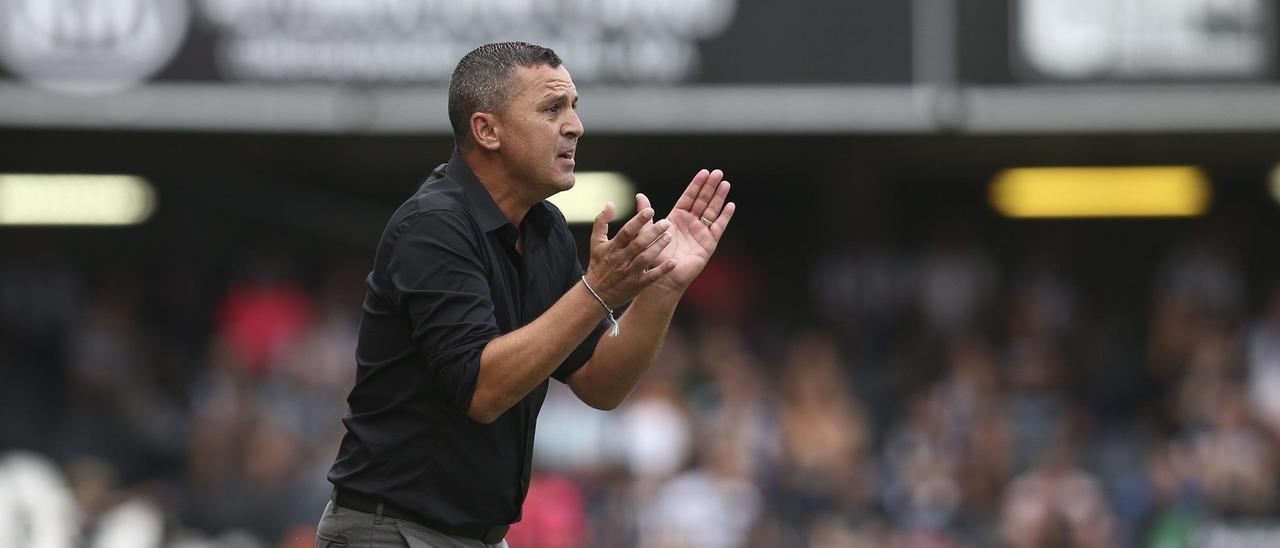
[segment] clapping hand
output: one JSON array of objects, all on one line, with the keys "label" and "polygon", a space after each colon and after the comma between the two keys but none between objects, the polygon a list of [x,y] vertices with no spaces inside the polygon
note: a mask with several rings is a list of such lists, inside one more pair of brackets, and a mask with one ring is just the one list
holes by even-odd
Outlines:
[{"label": "clapping hand", "polygon": [[624,225],[611,240],[608,236],[608,224],[613,218],[615,208],[610,202],[595,220],[591,241],[591,258],[588,275],[590,285],[610,307],[617,307],[630,301],[641,291],[651,286],[681,294],[705,267],[736,210],[735,203],[725,201],[731,186],[720,170],[708,171],[704,169],[697,174],[665,218],[655,221],[655,213],[644,193],[636,196],[637,214]]},{"label": "clapping hand", "polygon": [[[663,221],[670,223],[670,242],[649,266],[660,266],[671,260],[676,261],[670,274],[656,280],[655,285],[672,291],[683,292],[701,272],[715,251],[719,242],[736,210],[735,203],[726,201],[731,186],[724,178],[721,170],[706,171],[699,171]],[[637,194],[637,209],[642,211],[651,207],[648,198],[642,194]]]}]

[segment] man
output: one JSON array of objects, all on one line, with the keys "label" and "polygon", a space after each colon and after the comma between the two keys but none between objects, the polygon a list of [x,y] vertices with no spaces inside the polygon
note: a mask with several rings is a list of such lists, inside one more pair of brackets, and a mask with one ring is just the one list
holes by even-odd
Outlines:
[{"label": "man", "polygon": [[[328,478],[336,487],[318,529],[318,546],[503,546],[508,525],[519,520],[529,481],[535,422],[551,377],[566,383],[588,406],[608,410],[620,405],[653,359],[681,295],[708,262],[735,210],[725,199],[730,188],[719,171],[700,171],[665,219],[657,220],[646,196],[636,195],[638,213],[610,239],[607,232],[615,207],[608,203],[594,222],[588,268],[584,276],[564,216],[544,199],[573,186],[576,145],[584,130],[576,112],[577,90],[554,51],[522,42],[487,44],[465,55],[451,75],[448,107],[458,150],[393,215],[382,236],[369,278],[357,348],[357,376],[343,421],[348,429]],[[614,311],[630,303],[624,315],[615,319]]]}]

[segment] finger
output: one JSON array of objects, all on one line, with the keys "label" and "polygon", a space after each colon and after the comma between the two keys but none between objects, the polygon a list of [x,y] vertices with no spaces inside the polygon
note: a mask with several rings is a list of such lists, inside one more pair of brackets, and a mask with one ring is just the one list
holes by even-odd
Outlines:
[{"label": "finger", "polygon": [[652,208],[650,202],[646,195],[642,193],[637,193],[636,198],[636,211],[643,211],[648,208]]},{"label": "finger", "polygon": [[641,251],[632,261],[630,266],[634,268],[638,267],[645,269],[655,261],[666,247],[672,242],[672,236],[668,233],[662,233],[651,245]]},{"label": "finger", "polygon": [[727,181],[722,181],[718,186],[712,199],[700,217],[713,221],[717,219],[720,214],[730,189],[731,184]]},{"label": "finger", "polygon": [[625,247],[639,234],[641,230],[653,217],[653,212],[652,208],[645,208],[638,213],[623,226],[618,232],[613,239],[615,245],[621,247]]},{"label": "finger", "polygon": [[595,219],[593,226],[591,240],[597,242],[603,242],[608,240],[608,223],[613,219],[614,211],[614,206],[612,202],[607,202],[603,210],[599,213]]},{"label": "finger", "polygon": [[693,204],[705,181],[709,178],[710,172],[704,168],[698,172],[692,180],[690,184],[678,200],[673,209],[681,209],[688,210]]},{"label": "finger", "polygon": [[645,227],[641,231],[641,232],[631,243],[629,247],[634,249],[637,254],[651,246],[657,239],[665,234],[671,228],[671,224],[669,220],[664,219]]},{"label": "finger", "polygon": [[661,264],[647,270],[642,273],[641,280],[644,285],[650,285],[668,274],[676,267],[676,260],[671,258]]},{"label": "finger", "polygon": [[736,211],[736,207],[733,202],[729,202],[724,208],[720,215],[710,227],[711,232],[718,242]]},{"label": "finger", "polygon": [[698,217],[702,217],[705,210],[711,200],[723,177],[723,172],[717,169],[711,172],[707,180],[700,190],[689,211]]}]

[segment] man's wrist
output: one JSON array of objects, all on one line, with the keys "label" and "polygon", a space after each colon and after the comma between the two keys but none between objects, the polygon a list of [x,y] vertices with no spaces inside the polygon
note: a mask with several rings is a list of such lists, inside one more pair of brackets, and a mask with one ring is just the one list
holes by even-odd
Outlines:
[{"label": "man's wrist", "polygon": [[643,290],[637,298],[637,300],[641,298],[649,300],[678,302],[682,297],[687,288],[670,283],[664,283],[664,280],[659,280]]},{"label": "man's wrist", "polygon": [[624,306],[627,302],[619,302],[616,296],[612,295],[602,281],[592,278],[591,270],[589,270],[581,276],[582,284],[593,299],[611,309],[615,310]]},{"label": "man's wrist", "polygon": [[605,312],[608,319],[612,327],[610,331],[610,336],[617,336],[620,331],[620,326],[614,308],[610,306],[600,294],[596,291],[588,280],[585,274],[581,278],[582,284],[587,290],[593,298]]}]

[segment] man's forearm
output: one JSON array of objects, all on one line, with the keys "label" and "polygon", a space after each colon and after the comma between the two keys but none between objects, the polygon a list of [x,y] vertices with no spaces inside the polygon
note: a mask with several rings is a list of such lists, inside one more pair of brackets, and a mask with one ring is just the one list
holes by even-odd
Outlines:
[{"label": "man's forearm", "polygon": [[480,370],[472,400],[467,415],[479,422],[488,423],[494,420],[549,377],[556,369],[599,323],[604,316],[603,309],[582,284],[578,283],[538,318],[521,328],[494,339],[487,344],[482,354]]},{"label": "man's forearm", "polygon": [[616,408],[627,396],[650,365],[660,347],[682,293],[654,286],[641,293],[630,306],[620,320],[621,330],[618,337],[602,337],[589,361],[571,377],[569,385],[581,400],[598,409],[608,410]]}]

